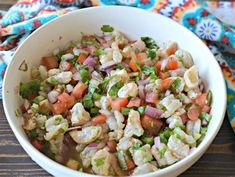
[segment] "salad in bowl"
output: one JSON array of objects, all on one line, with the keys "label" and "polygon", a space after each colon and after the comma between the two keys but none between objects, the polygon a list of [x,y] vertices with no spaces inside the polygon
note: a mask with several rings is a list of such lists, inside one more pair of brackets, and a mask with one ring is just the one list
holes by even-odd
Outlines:
[{"label": "salad in bowl", "polygon": [[[109,25],[102,25],[99,33],[93,34],[83,33],[81,39],[77,42],[73,42],[63,50],[57,49],[51,52],[51,55],[42,57],[40,65],[32,67],[31,78],[25,82],[20,82],[19,91],[23,103],[16,113],[24,118],[22,126],[33,146],[50,158],[72,169],[88,173],[106,176],[121,176],[145,174],[159,170],[171,165],[190,155],[197,147],[203,139],[207,131],[207,127],[212,117],[210,113],[212,100],[212,92],[206,89],[199,75],[198,66],[194,64],[194,60],[187,50],[179,48],[176,42],[170,40],[158,45],[151,36],[140,36],[135,40],[130,40],[125,34],[120,32]],[[27,69],[27,64],[23,63],[19,69],[23,70]]]}]

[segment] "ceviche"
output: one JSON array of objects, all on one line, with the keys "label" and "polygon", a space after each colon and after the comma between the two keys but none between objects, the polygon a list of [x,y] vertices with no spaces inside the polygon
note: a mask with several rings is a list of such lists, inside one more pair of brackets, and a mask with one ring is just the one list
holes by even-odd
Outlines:
[{"label": "ceviche", "polygon": [[208,124],[212,117],[210,113],[212,98],[212,91],[206,91],[199,76],[198,70],[189,52],[178,48],[177,43],[170,41],[160,45],[155,42],[151,37],[144,36],[136,40],[130,40],[125,35],[108,25],[103,25],[100,32],[96,34],[82,34],[80,42],[73,42],[64,50],[55,49],[51,55],[43,57],[40,65],[32,68],[30,80],[24,83],[20,83],[19,93],[23,101],[22,106],[15,113],[23,117],[23,128],[34,147],[52,159],[72,169],[92,174],[118,176],[135,175],[153,172],[168,166],[184,158],[194,151],[202,140],[206,133]]}]

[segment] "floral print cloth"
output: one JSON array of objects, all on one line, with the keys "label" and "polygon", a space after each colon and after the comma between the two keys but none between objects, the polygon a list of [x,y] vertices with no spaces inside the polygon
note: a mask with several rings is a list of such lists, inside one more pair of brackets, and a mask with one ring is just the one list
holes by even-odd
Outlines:
[{"label": "floral print cloth", "polygon": [[[11,7],[7,13],[0,13],[0,71],[1,75],[0,80],[0,90],[2,90],[2,81],[6,67],[11,60],[18,45],[34,30],[55,18],[80,8],[102,5],[118,5],[138,7],[150,11],[158,13],[173,19],[186,27],[197,35],[206,42],[218,61],[224,74],[226,82],[228,94],[227,113],[232,126],[235,130],[235,52],[235,24],[228,24],[235,15],[235,2],[207,2],[203,0],[198,0],[197,2],[194,0],[19,0],[16,4]],[[224,19],[225,16],[221,15],[229,12],[231,13],[226,17],[232,17],[229,19]],[[214,14],[215,11],[220,9],[220,14],[218,13]]]}]

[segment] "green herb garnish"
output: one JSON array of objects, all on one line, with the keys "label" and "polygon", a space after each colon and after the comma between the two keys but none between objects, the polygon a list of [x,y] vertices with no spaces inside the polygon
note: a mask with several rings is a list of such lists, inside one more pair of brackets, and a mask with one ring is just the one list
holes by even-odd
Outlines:
[{"label": "green herb garnish", "polygon": [[36,129],[32,129],[30,132],[30,136],[31,138],[35,138],[38,137],[38,133],[37,133]]},{"label": "green herb garnish", "polygon": [[21,81],[20,86],[20,88],[19,93],[22,97],[27,99],[31,99],[37,96],[40,89],[40,80],[34,79],[36,80],[32,80],[26,83],[22,83]]},{"label": "green herb garnish", "polygon": [[154,138],[153,137],[143,136],[141,139],[144,144],[150,144],[148,145],[152,146],[154,142]]},{"label": "green herb garnish", "polygon": [[147,51],[146,52],[148,57],[152,59],[154,59],[156,56],[156,49],[147,49]]},{"label": "green herb garnish", "polygon": [[79,72],[80,75],[82,79],[83,84],[84,83],[88,83],[89,79],[90,81],[89,71],[85,69],[81,69]]},{"label": "green herb garnish", "polygon": [[112,26],[108,25],[104,25],[101,27],[101,31],[106,32],[113,32],[114,30],[114,28]]},{"label": "green herb garnish", "polygon": [[141,39],[145,44],[147,48],[154,49],[158,49],[159,48],[156,43],[155,40],[149,37],[141,37]]},{"label": "green herb garnish", "polygon": [[205,112],[201,112],[199,115],[199,118],[202,120],[206,120],[207,122],[211,122],[210,121],[212,117],[213,116]]},{"label": "green herb garnish", "polygon": [[120,88],[122,88],[124,84],[123,81],[118,81],[120,82],[115,83],[110,89],[108,93],[110,96],[116,96]]},{"label": "green herb garnish", "polygon": [[127,108],[123,107],[125,108],[121,108],[121,113],[126,116],[128,116],[129,112],[130,112],[131,108]]},{"label": "green herb garnish", "polygon": [[172,83],[170,87],[170,89],[172,92],[176,92],[179,88],[181,83],[181,79],[177,78],[178,79],[175,79]]},{"label": "green herb garnish", "polygon": [[138,107],[138,112],[141,114],[139,115],[144,115],[146,107],[144,106],[140,106],[142,107]]},{"label": "green herb garnish", "polygon": [[209,90],[207,96],[206,100],[206,104],[210,106],[212,102],[212,94],[211,90]]},{"label": "green herb garnish", "polygon": [[83,106],[86,108],[92,108],[94,106],[92,98],[92,94],[89,94],[85,95],[82,101],[83,102]]}]

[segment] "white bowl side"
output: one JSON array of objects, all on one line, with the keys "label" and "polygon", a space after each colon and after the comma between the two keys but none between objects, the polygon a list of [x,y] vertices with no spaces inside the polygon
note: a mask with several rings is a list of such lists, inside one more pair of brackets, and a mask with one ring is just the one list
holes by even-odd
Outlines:
[{"label": "white bowl side", "polygon": [[82,9],[72,13],[68,14],[56,19],[32,33],[22,44],[16,52],[12,61],[9,65],[5,75],[3,90],[3,99],[4,109],[9,123],[12,129],[20,143],[34,161],[50,173],[56,176],[74,176],[78,175],[89,176],[95,176],[88,174],[80,173],[63,166],[53,161],[37,151],[29,142],[21,126],[21,123],[15,115],[14,111],[19,107],[20,103],[19,95],[16,93],[15,89],[19,84],[20,81],[25,81],[29,79],[29,72],[24,72],[17,70],[24,59],[29,65],[29,67],[39,65],[41,57],[50,54],[52,50],[59,47],[62,48],[70,41],[77,41],[81,36],[80,32],[93,33],[99,31],[101,25],[108,24],[123,32],[131,38],[136,39],[142,36],[148,36],[153,37],[159,44],[168,40],[177,41],[180,47],[190,52],[194,59],[196,65],[198,66],[200,75],[207,88],[211,90],[213,94],[212,112],[213,117],[210,123],[207,134],[202,142],[198,147],[195,152],[175,164],[156,172],[147,174],[141,176],[160,176],[162,177],[177,176],[188,168],[197,160],[198,160],[208,147],[216,135],[222,123],[224,117],[226,106],[226,92],[224,79],[219,66],[214,57],[204,43],[191,32],[186,29],[175,22],[167,18],[160,15],[135,8],[116,6],[106,6],[104,7],[97,7]]}]

